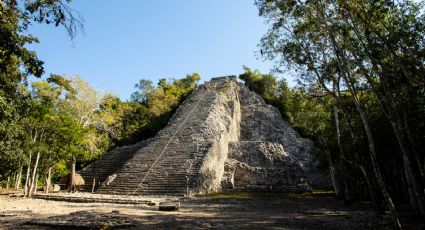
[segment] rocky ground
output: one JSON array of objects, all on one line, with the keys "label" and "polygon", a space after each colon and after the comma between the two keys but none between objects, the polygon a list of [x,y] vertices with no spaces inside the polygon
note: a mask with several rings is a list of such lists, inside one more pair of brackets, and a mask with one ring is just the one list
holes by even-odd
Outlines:
[{"label": "rocky ground", "polygon": [[[328,195],[318,194],[301,195],[293,194],[264,194],[238,193],[236,194],[219,194],[211,196],[186,199],[180,199],[181,207],[179,211],[169,212],[158,211],[158,203],[166,201],[176,201],[176,198],[156,197],[101,197],[126,200],[151,201],[131,204],[93,203],[81,203],[12,197],[8,195],[0,195],[0,229],[139,229],[391,229],[391,222],[389,217],[376,218],[370,208],[365,204],[358,204],[347,206],[342,202]],[[64,197],[83,197],[96,198],[97,195],[77,193],[78,194],[59,194]],[[404,229],[421,229],[420,225],[411,225],[412,221],[405,217],[402,221],[406,224],[411,224]]]}]

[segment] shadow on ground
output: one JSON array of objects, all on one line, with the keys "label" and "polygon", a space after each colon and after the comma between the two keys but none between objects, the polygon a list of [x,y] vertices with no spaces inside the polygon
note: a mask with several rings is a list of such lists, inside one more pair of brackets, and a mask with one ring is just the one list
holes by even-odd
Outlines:
[{"label": "shadow on ground", "polygon": [[[295,229],[331,229],[392,229],[390,217],[376,217],[371,208],[364,204],[356,204],[348,207],[341,201],[328,195],[306,194],[270,194],[240,193],[228,194],[217,194],[189,199],[181,200],[181,210],[174,212],[164,212],[156,211],[158,207],[126,206],[116,206],[116,210],[102,212],[94,210],[73,212],[67,215],[55,215],[48,217],[37,217],[37,210],[14,218],[0,217],[5,219],[1,222],[6,229],[88,229]],[[411,226],[405,229],[421,229],[420,226]],[[409,219],[405,219],[406,224]]]}]

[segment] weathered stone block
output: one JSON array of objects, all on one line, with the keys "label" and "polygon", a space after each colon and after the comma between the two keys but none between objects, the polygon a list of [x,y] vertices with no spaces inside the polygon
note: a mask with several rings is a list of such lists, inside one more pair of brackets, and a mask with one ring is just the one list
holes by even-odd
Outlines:
[{"label": "weathered stone block", "polygon": [[180,202],[164,202],[159,204],[159,211],[178,211],[180,208]]},{"label": "weathered stone block", "polygon": [[[60,185],[56,184],[51,185],[49,186],[49,190],[47,191],[52,192],[59,192],[61,188],[60,189]],[[48,190],[47,189],[47,185],[46,185],[43,187],[44,191]]]}]

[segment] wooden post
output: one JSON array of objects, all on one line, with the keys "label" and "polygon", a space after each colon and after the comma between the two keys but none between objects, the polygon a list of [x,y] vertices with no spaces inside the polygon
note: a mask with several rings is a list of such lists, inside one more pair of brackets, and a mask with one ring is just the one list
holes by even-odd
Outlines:
[{"label": "wooden post", "polygon": [[186,197],[189,197],[189,177],[186,176]]},{"label": "wooden post", "polygon": [[74,155],[73,157],[73,161],[71,167],[71,173],[70,178],[69,189],[71,192],[74,191],[75,187],[74,185],[75,183],[75,173],[76,159]]},{"label": "wooden post", "polygon": [[95,181],[96,183],[95,178],[94,176],[93,178],[92,191],[90,192],[94,193],[95,185]]}]

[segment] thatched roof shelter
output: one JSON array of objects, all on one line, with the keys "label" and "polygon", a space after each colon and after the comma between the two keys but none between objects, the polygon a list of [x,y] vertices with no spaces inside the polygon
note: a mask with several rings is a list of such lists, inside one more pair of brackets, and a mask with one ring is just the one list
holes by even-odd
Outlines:
[{"label": "thatched roof shelter", "polygon": [[[86,183],[85,182],[83,178],[80,174],[76,173],[75,174],[75,178],[74,185],[77,186],[82,186]],[[71,173],[68,174],[62,178],[60,182],[61,184],[65,184],[66,186],[70,186],[69,185],[71,181]]]}]

